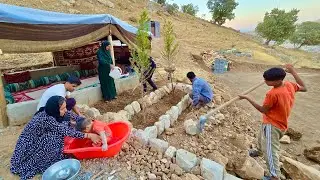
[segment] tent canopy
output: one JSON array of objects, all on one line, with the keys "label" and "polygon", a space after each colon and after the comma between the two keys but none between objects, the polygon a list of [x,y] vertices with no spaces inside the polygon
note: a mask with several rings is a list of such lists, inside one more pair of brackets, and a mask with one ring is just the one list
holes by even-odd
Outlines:
[{"label": "tent canopy", "polygon": [[134,45],[137,28],[111,15],[105,14],[83,15],[61,13],[10,5],[0,3],[0,49],[6,53],[23,53],[52,52],[76,48],[101,39],[109,35],[110,33],[130,46]]}]

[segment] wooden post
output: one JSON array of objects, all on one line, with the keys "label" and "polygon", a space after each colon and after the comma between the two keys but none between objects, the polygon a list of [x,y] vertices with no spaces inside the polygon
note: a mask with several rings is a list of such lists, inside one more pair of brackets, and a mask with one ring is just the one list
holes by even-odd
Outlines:
[{"label": "wooden post", "polygon": [[2,128],[8,126],[8,120],[6,110],[6,105],[7,107],[5,97],[4,88],[2,80],[2,73],[0,73],[0,128]]},{"label": "wooden post", "polygon": [[112,37],[111,31],[110,29],[110,33],[108,37],[108,40],[110,44],[110,50],[113,63],[114,66],[115,64],[114,50],[113,46]]}]

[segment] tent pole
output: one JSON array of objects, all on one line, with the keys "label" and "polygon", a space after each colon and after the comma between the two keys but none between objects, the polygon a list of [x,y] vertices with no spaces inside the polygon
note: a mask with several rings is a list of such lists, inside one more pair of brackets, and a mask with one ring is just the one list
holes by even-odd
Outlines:
[{"label": "tent pole", "polygon": [[0,128],[2,128],[8,126],[8,120],[6,112],[6,103],[4,89],[2,79],[2,74],[0,71]]},{"label": "tent pole", "polygon": [[108,38],[108,40],[110,44],[110,50],[113,63],[114,66],[115,64],[115,62],[114,51],[112,37],[111,30],[110,30]]}]

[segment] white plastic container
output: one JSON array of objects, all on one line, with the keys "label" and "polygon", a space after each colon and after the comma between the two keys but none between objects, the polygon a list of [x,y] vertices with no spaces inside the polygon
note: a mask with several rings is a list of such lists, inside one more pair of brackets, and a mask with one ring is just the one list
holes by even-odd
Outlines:
[{"label": "white plastic container", "polygon": [[109,76],[113,78],[114,79],[118,79],[122,77],[122,72],[121,68],[120,68],[116,66],[113,68],[114,69],[110,71]]}]

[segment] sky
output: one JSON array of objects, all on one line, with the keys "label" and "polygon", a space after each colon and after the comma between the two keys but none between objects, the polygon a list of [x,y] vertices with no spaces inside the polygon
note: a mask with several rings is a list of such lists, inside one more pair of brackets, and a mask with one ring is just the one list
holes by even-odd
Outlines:
[{"label": "sky", "polygon": [[[299,18],[298,22],[308,21],[312,21],[320,19],[320,0],[236,0],[239,4],[234,12],[236,16],[235,19],[226,23],[225,26],[234,28],[243,32],[253,31],[258,23],[262,21],[265,13],[270,11],[274,8],[284,9],[288,11],[294,8],[301,10],[298,14]],[[206,14],[206,18],[208,19],[212,18],[206,6],[207,0],[166,0],[170,3],[176,3],[179,5],[192,3],[199,6],[199,12],[196,16],[202,17],[203,14]]]}]

